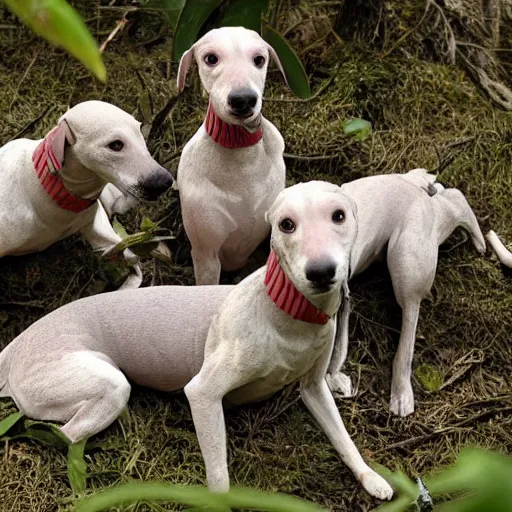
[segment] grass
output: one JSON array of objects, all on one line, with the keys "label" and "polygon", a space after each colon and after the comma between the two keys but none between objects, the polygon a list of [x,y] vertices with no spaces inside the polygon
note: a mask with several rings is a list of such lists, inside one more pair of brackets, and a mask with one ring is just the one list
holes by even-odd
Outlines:
[{"label": "grass", "polygon": [[[312,101],[298,102],[287,92],[277,70],[270,71],[264,112],[286,138],[288,184],[321,178],[339,183],[363,176],[394,171],[403,172],[419,165],[433,170],[446,161],[440,180],[464,191],[485,230],[491,226],[507,240],[512,241],[510,214],[512,207],[512,115],[494,108],[461,69],[431,61],[422,51],[416,51],[417,36],[411,36],[386,56],[363,38],[340,41],[329,32],[325,20],[333,10],[305,10],[304,6],[287,10],[281,29],[303,20],[288,36],[304,59],[314,92],[323,89]],[[413,368],[428,365],[442,377],[442,385],[429,392],[415,377],[416,414],[402,420],[390,415],[388,407],[391,364],[398,338],[400,315],[385,268],[377,264],[351,284],[354,300],[348,370],[357,388],[357,397],[337,402],[351,436],[367,460],[405,469],[410,476],[423,475],[453,460],[462,446],[476,444],[504,452],[512,451],[512,408],[511,368],[512,282],[504,278],[493,256],[478,257],[468,243],[450,251],[453,240],[441,250],[437,276],[430,298],[422,304]],[[43,137],[69,105],[88,99],[111,101],[149,124],[174,93],[176,65],[170,66],[170,37],[163,18],[157,13],[143,11],[130,15],[130,23],[120,37],[108,46],[105,59],[109,75],[107,86],[93,80],[81,66],[20,28],[8,13],[0,12],[2,27],[0,34],[0,144],[16,136]],[[354,480],[291,388],[269,402],[227,412],[230,472],[233,483],[302,496],[334,511],[370,510],[377,505]],[[135,387],[130,402],[129,421],[117,422],[87,443],[88,490],[134,480],[157,480],[185,484],[204,484],[204,468],[187,403],[182,394],[166,395]],[[39,254],[3,259],[0,275],[0,348],[39,317],[71,300],[116,288],[115,277],[79,237],[72,237]],[[0,512],[47,512],[72,510],[71,491],[67,480],[65,451],[33,442],[13,441],[0,445]],[[135,232],[144,216],[160,221],[178,237],[170,245],[179,262],[171,268],[144,258],[144,284],[193,284],[193,274],[175,191],[153,204],[147,204],[119,219],[130,232]],[[148,143],[155,157],[175,174],[181,149],[200,124],[207,107],[195,80]],[[99,40],[103,40],[121,16],[117,10],[98,10],[97,1],[76,2]],[[360,116],[372,122],[373,134],[362,143],[343,135],[343,120]],[[412,7],[393,14],[412,27],[423,11]],[[171,506],[142,504],[117,510],[144,511],[172,510]],[[266,261],[262,249],[240,275],[245,275]],[[0,401],[0,420],[16,410],[11,400]],[[224,276],[225,283],[237,276]],[[452,144],[467,139],[461,147]]]}]

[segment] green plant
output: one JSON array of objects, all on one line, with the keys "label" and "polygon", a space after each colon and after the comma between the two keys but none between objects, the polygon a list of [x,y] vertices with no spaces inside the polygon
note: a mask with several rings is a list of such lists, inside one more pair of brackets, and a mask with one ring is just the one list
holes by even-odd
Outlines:
[{"label": "green plant", "polygon": [[82,62],[100,81],[106,81],[106,70],[96,43],[79,14],[64,0],[5,0],[6,6],[37,34],[54,44],[60,46]]},{"label": "green plant", "polygon": [[180,486],[161,483],[141,482],[125,484],[102,491],[81,500],[77,504],[77,512],[98,512],[116,506],[133,504],[139,501],[151,502],[162,501],[191,506],[196,510],[206,510],[227,512],[233,508],[240,509],[258,510],[272,512],[319,512],[324,509],[309,502],[290,496],[265,492],[244,488],[232,488],[229,492],[221,494],[213,493],[202,487],[194,486]]},{"label": "green plant", "polygon": [[[467,448],[462,450],[455,464],[449,468],[424,479],[425,486],[433,498],[436,512],[510,512],[512,508],[512,490],[510,484],[512,480],[512,457],[497,453],[474,448]],[[378,508],[378,512],[402,512],[410,510],[416,504],[418,511],[431,510],[421,505],[419,486],[400,471],[392,472],[382,467],[377,467],[377,471],[388,480],[398,494],[398,498],[389,504],[385,504]],[[448,500],[446,495],[456,495],[456,499]]]}]

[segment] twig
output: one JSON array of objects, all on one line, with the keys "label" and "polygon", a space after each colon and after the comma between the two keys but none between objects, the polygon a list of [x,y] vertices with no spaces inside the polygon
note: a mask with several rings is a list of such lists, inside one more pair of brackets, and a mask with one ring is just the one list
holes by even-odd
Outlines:
[{"label": "twig", "polygon": [[[302,103],[306,103],[311,101],[315,99],[323,92],[328,88],[334,79],[336,72],[340,66],[337,64],[332,71],[331,76],[320,85],[313,95],[308,98],[264,98],[264,101],[269,102],[279,102]],[[347,104],[337,107],[340,108],[347,108],[352,107],[352,104]]]},{"label": "twig", "polygon": [[419,28],[422,24],[428,12],[430,6],[430,2],[427,2],[424,12],[420,20],[413,28],[408,31],[396,41],[394,45],[388,50],[383,53],[378,57],[382,59],[386,57],[396,49],[402,42]]},{"label": "twig", "polygon": [[35,124],[43,118],[50,112],[54,110],[55,106],[48,106],[36,117],[30,121],[25,125],[13,136],[11,140],[14,140],[20,138],[30,130],[34,127]]},{"label": "twig", "polygon": [[40,51],[36,51],[32,60],[29,64],[20,80],[17,85],[14,93],[13,98],[9,106],[9,111],[11,110],[19,95],[19,89],[29,73],[37,58]]},{"label": "twig", "polygon": [[283,156],[285,158],[298,160],[311,161],[318,161],[339,158],[343,155],[340,154],[320,155],[307,156],[309,155],[297,155],[288,153],[284,153]]},{"label": "twig", "polygon": [[124,28],[128,20],[126,17],[127,13],[126,11],[121,20],[117,21],[115,27],[110,33],[106,39],[101,45],[99,49],[99,53],[103,53],[108,43],[114,39],[118,32]]},{"label": "twig", "polygon": [[434,6],[440,14],[445,26],[446,31],[448,34],[448,47],[449,63],[454,65],[456,60],[456,52],[457,42],[452,28],[441,6],[437,4],[435,0],[427,0],[428,4]]},{"label": "twig", "polygon": [[391,444],[379,450],[372,452],[372,455],[393,450],[397,448],[403,448],[419,442],[426,441],[439,435],[453,432],[465,427],[475,421],[488,416],[489,415],[495,415],[504,412],[512,412],[512,407],[504,407],[502,408],[494,409],[482,411],[482,412],[472,416],[454,425],[438,429],[426,434],[409,438],[405,440]]}]

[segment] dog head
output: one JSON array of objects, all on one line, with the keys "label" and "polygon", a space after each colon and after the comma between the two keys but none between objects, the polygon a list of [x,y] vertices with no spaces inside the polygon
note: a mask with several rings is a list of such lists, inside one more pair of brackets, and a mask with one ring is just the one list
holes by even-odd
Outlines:
[{"label": "dog head", "polygon": [[335,291],[339,293],[342,285],[348,281],[350,269],[350,257],[357,233],[356,206],[354,201],[342,191],[339,186],[324,181],[312,181],[290,187],[281,192],[268,212],[266,217],[272,228],[272,246],[285,273],[299,291],[316,305],[321,298]]},{"label": "dog head", "polygon": [[210,96],[210,101],[216,114],[226,123],[247,126],[258,124],[262,105],[262,99],[269,58],[273,58],[284,76],[283,68],[274,50],[254,31],[239,27],[225,27],[211,30],[195,43],[181,58],[178,73],[178,90],[183,91],[186,77],[194,57],[197,63],[202,84]]},{"label": "dog head", "polygon": [[85,168],[105,182],[112,183],[122,191],[139,199],[154,200],[172,185],[173,179],[170,173],[162,167],[151,157],[140,129],[141,124],[132,116],[111,104],[99,101],[88,101],[76,105],[60,118],[58,126],[55,131],[52,143],[53,153],[61,165],[66,163],[67,151],[71,151],[70,160],[78,162],[81,168]]}]

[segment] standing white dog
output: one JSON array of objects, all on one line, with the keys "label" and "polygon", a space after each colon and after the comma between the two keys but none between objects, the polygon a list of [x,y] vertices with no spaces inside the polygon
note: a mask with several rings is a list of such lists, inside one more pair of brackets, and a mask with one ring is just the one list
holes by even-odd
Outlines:
[{"label": "standing white dog", "polygon": [[[122,240],[114,231],[98,198],[107,183],[112,183],[121,190],[134,197],[153,200],[172,185],[173,177],[150,156],[140,129],[140,123],[127,113],[108,103],[97,101],[88,101],[76,105],[60,118],[58,125],[41,140],[18,139],[8,143],[0,149],[0,257],[42,251],[55,242],[80,231],[94,249],[105,253]],[[136,257],[128,248],[123,254],[135,271],[124,283],[123,287],[139,287],[142,277]]]},{"label": "standing white dog", "polygon": [[[375,260],[386,259],[396,299],[402,309],[402,324],[398,349],[393,363],[390,408],[396,415],[405,416],[414,412],[414,397],[411,382],[411,370],[416,332],[421,302],[429,293],[435,276],[438,258],[438,247],[459,226],[468,231],[475,247],[481,253],[485,253],[485,241],[475,216],[463,194],[458,189],[446,189],[440,184],[435,182],[436,177],[424,169],[415,169],[405,174],[391,174],[364,178],[341,185],[342,191],[351,197],[357,205],[358,233],[351,255],[351,277],[363,272]],[[348,343],[348,321],[350,312],[349,301],[346,301],[343,308],[339,340],[334,351],[327,378],[331,390],[341,392],[347,396],[351,394],[350,378],[339,371],[347,355]]]},{"label": "standing white dog", "polygon": [[181,92],[184,88],[186,76],[194,58],[197,63],[201,80],[210,98],[208,110],[204,123],[184,148],[179,165],[177,180],[180,196],[184,227],[191,243],[196,284],[218,284],[221,270],[236,270],[245,265],[249,256],[270,232],[263,216],[285,185],[284,141],[276,127],[261,115],[262,99],[268,63],[271,55],[281,70],[281,65],[274,51],[256,32],[239,27],[226,27],[210,31],[192,46],[181,58],[178,74],[178,87]]},{"label": "standing white dog", "polygon": [[205,464],[209,488],[222,492],[229,488],[226,439],[222,401],[225,396],[231,403],[245,403],[265,399],[286,385],[299,380],[302,398],[344,461],[369,493],[381,499],[392,497],[391,487],[365,463],[346,430],[325,379],[335,335],[335,315],[340,305],[349,273],[350,255],[357,231],[354,203],[338,186],[323,182],[311,182],[288,188],[280,194],[267,216],[272,226],[272,251],[267,265],[246,278],[237,286],[164,286],[102,294],[75,301],[40,319],[14,340],[0,355],[0,396],[11,396],[24,414],[37,419],[65,422],[62,431],[73,443],[93,435],[114,422],[128,402],[130,388],[127,378],[141,385],[169,391],[185,387]]}]

